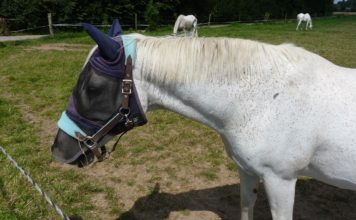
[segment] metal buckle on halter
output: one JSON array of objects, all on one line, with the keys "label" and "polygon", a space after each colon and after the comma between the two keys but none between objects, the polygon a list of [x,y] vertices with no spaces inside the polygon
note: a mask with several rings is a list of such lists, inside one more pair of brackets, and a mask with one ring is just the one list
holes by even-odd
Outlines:
[{"label": "metal buckle on halter", "polygon": [[75,132],[76,138],[77,136],[78,141],[83,142],[85,145],[86,146],[91,150],[95,149],[97,145],[97,143],[93,140],[92,136],[85,136],[83,135],[79,132]]},{"label": "metal buckle on halter", "polygon": [[93,150],[97,148],[97,143],[94,141],[93,140],[91,137],[87,137],[87,139],[82,142],[91,150]]},{"label": "metal buckle on halter", "polygon": [[102,162],[105,158],[106,160],[106,151],[107,153],[105,146],[102,146],[99,151],[99,148],[97,147],[97,143],[90,137],[87,137],[89,138],[85,140],[84,143],[94,154],[99,162]]},{"label": "metal buckle on halter", "polygon": [[100,163],[102,161],[106,158],[106,154],[107,152],[105,146],[102,146],[100,149],[100,151],[97,146],[97,143],[92,136],[84,136],[78,132],[76,132],[76,135],[79,141],[83,142],[86,147],[92,151]]},{"label": "metal buckle on halter", "polygon": [[129,95],[131,94],[132,90],[132,80],[130,79],[123,79],[122,82],[122,94]]},{"label": "metal buckle on halter", "polygon": [[125,127],[129,129],[132,129],[134,126],[134,122],[128,118],[128,117],[130,113],[130,108],[125,108],[121,107],[119,110],[119,114],[121,114],[125,119]]}]

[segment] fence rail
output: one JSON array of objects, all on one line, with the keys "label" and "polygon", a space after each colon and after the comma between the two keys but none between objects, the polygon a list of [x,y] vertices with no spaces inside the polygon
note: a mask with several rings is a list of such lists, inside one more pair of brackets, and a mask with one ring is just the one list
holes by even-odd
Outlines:
[{"label": "fence rail", "polygon": [[[198,25],[199,26],[219,25],[239,23],[269,23],[288,22],[292,22],[297,20],[295,18],[283,19],[272,19],[250,20],[232,20],[228,21],[227,18],[215,18],[210,21],[199,22]],[[50,25],[46,25],[16,30],[10,31],[12,33],[16,33],[30,31],[38,30],[42,29],[47,28],[50,30],[52,28],[62,28],[60,27],[69,28],[77,28],[82,27],[82,23],[73,23],[75,24],[67,23],[61,23],[53,24],[53,23]],[[324,19],[342,15],[356,15],[356,12],[335,12],[334,11],[333,16],[321,17],[313,17],[313,19]],[[126,24],[122,24],[123,27],[130,28],[140,29],[142,28],[146,28],[150,25],[146,24],[142,23],[142,24],[135,23],[134,25]],[[96,26],[103,28],[109,27],[112,25],[106,24],[92,24]],[[18,19],[16,19],[7,19],[5,20],[14,21]],[[161,27],[165,26],[169,26],[168,24],[166,25],[160,25]],[[173,26],[174,23],[170,24]],[[222,20],[220,19],[224,20],[226,21],[220,21]]]},{"label": "fence rail", "polygon": [[333,15],[339,15],[352,16],[356,15],[356,12],[333,12]]}]

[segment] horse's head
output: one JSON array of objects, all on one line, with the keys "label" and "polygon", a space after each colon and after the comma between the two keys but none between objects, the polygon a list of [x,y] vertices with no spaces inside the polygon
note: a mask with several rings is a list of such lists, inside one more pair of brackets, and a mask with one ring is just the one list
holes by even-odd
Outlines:
[{"label": "horse's head", "polygon": [[132,64],[135,57],[135,40],[122,34],[122,30],[118,20],[115,20],[109,32],[109,36],[103,33],[90,24],[83,24],[84,28],[95,42],[99,46],[90,54],[69,100],[68,107],[58,122],[59,129],[52,147],[52,154],[55,159],[63,163],[74,164],[81,166],[87,165],[94,161],[96,155],[101,160],[103,146],[116,135],[127,131],[136,126],[144,125],[147,121],[145,115],[142,110],[140,104],[132,78]]}]

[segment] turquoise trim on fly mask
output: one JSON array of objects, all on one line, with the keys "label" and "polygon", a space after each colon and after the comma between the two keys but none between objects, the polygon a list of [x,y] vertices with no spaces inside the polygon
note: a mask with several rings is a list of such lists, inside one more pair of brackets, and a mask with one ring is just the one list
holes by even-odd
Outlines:
[{"label": "turquoise trim on fly mask", "polygon": [[133,37],[125,35],[122,35],[121,38],[123,42],[125,54],[125,64],[126,66],[128,56],[129,57],[130,55],[133,61],[133,66],[135,61],[136,55],[136,41]]},{"label": "turquoise trim on fly mask", "polygon": [[58,127],[63,131],[69,135],[75,138],[77,138],[76,134],[78,131],[81,135],[85,136],[89,136],[83,131],[78,127],[76,123],[71,120],[67,115],[65,111],[63,111],[60,119],[57,123]]}]

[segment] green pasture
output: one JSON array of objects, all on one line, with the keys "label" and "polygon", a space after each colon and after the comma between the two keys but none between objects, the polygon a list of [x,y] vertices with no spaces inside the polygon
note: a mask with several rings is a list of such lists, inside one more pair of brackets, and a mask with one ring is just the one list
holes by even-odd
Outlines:
[{"label": "green pasture", "polygon": [[[132,198],[146,196],[152,193],[157,182],[168,192],[179,187],[193,185],[197,182],[212,185],[224,184],[226,175],[239,181],[235,166],[227,157],[218,135],[208,128],[170,112],[159,110],[148,114],[149,124],[125,135],[119,148],[104,165],[110,167],[110,171],[120,173],[112,176],[109,171],[102,179],[94,176],[89,168],[79,169],[60,165],[53,161],[50,152],[50,146],[54,136],[53,130],[62,110],[66,107],[67,101],[88,52],[95,43],[83,32],[81,33],[58,33],[54,37],[28,41],[0,43],[0,143],[12,156],[54,199],[67,214],[76,214],[85,219],[105,219],[109,217],[132,220],[132,216],[119,218],[127,211],[125,195],[121,188],[125,188]],[[356,68],[356,17],[338,17],[340,18],[315,19],[313,31],[295,31],[296,24],[292,22],[284,23],[233,24],[224,26],[199,27],[199,37],[233,37],[257,40],[274,44],[291,43],[316,53],[341,66]],[[0,158],[0,220],[31,219],[60,219],[54,212],[1,153]],[[172,28],[163,28],[155,32],[146,32],[142,34],[159,36],[170,34]],[[101,206],[94,198],[100,198]],[[105,212],[104,218],[101,212]]]}]

